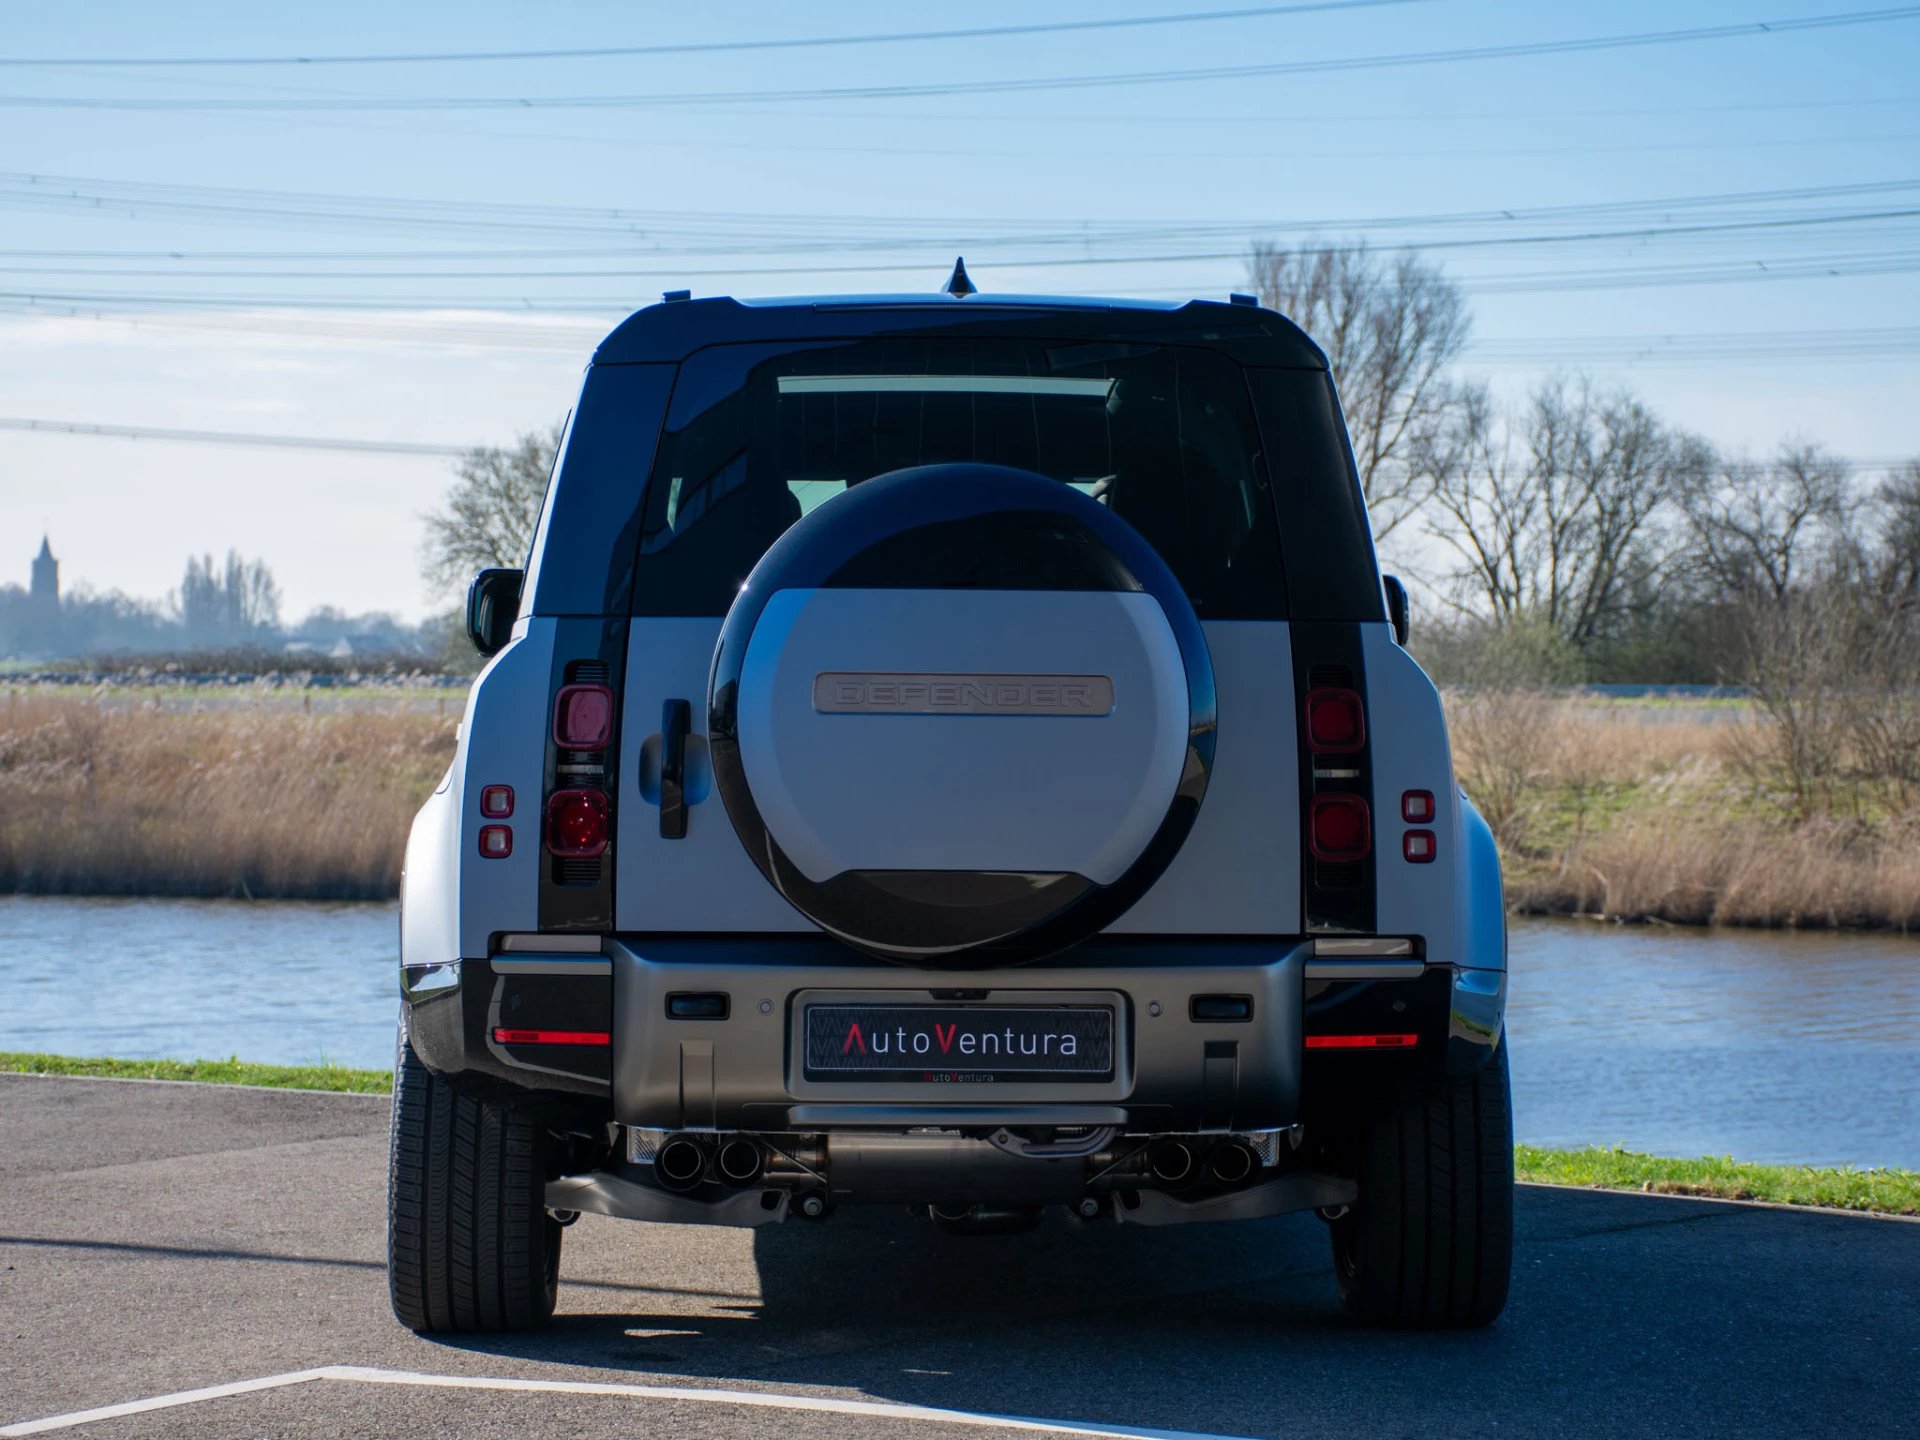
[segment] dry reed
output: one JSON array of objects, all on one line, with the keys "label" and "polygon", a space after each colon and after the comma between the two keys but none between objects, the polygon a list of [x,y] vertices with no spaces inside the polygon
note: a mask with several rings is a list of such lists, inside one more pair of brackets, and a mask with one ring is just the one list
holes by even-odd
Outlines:
[{"label": "dry reed", "polygon": [[[314,715],[287,704],[224,697],[194,709],[17,690],[0,697],[0,892],[378,899],[394,895],[408,822],[444,770],[453,750],[454,718],[375,701],[326,707]],[[1798,822],[1740,764],[1741,726],[1756,722],[1718,710],[1609,705],[1539,693],[1451,694],[1447,697],[1460,780],[1494,821],[1506,860],[1509,899],[1518,910],[1714,924],[1920,928],[1920,811],[1892,806]]]},{"label": "dry reed", "polygon": [[200,708],[168,708],[25,690],[0,698],[0,892],[381,899],[396,894],[401,853],[411,816],[436,784],[452,754],[455,720],[378,704],[334,707],[312,715],[292,706],[230,697]]},{"label": "dry reed", "polygon": [[1770,723],[1743,710],[1610,704],[1533,692],[1450,694],[1448,706],[1460,778],[1494,826],[1504,855],[1509,903],[1523,911],[1680,923],[1821,928],[1920,928],[1920,815],[1900,788],[1861,781],[1849,792],[1844,811],[1795,820],[1791,796],[1765,784],[1750,762],[1755,728]]}]

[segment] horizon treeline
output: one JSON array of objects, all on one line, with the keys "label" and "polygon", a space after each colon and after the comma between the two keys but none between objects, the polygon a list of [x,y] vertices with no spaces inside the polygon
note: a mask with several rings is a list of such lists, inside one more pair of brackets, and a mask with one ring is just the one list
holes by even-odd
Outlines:
[{"label": "horizon treeline", "polygon": [[280,590],[266,561],[230,551],[222,562],[207,554],[187,558],[180,586],[161,600],[139,599],[115,590],[100,593],[81,583],[61,593],[53,610],[19,585],[0,585],[0,656],[62,661],[112,656],[159,656],[195,652],[247,657],[253,661],[279,656],[291,660],[345,656],[416,660],[422,668],[435,668],[447,658],[448,625],[445,616],[410,625],[387,611],[354,612],[322,604],[297,621],[283,620]]},{"label": "horizon treeline", "polygon": [[1263,303],[1297,320],[1329,355],[1384,568],[1399,572],[1425,601],[1410,645],[1441,683],[1497,687],[1594,682],[1780,684],[1819,648],[1835,655],[1834,675],[1887,675],[1914,661],[1920,608],[1920,455],[1874,474],[1859,471],[1814,438],[1789,433],[1763,458],[1720,450],[1626,386],[1605,386],[1577,370],[1543,377],[1521,396],[1501,396],[1462,364],[1472,324],[1464,291],[1437,266],[1412,253],[1379,254],[1358,241],[1292,248],[1254,246],[1248,277]]}]

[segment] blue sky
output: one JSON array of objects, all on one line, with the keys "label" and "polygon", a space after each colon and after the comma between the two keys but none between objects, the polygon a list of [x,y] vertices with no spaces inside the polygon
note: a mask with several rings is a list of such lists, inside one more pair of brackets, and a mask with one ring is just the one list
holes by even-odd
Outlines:
[{"label": "blue sky", "polygon": [[[0,65],[0,417],[442,444],[500,441],[563,412],[597,332],[666,287],[741,294],[933,288],[961,248],[983,289],[1212,296],[1242,285],[1247,243],[1367,234],[1379,244],[1423,243],[1471,292],[1477,336],[1465,368],[1512,392],[1551,371],[1587,367],[1732,450],[1810,437],[1866,461],[1920,453],[1920,216],[1920,129],[1920,18],[1532,56],[988,93],[980,83],[1311,63],[1849,14],[1868,5],[1759,0],[1569,6],[1418,0],[1184,23],[918,42],[594,58],[366,65],[172,67]],[[445,460],[0,431],[0,582],[22,580],[44,524],[71,580],[153,596],[175,584],[187,552],[235,546],[273,565],[294,615],[324,601],[418,615],[443,602],[418,580],[419,516],[446,486]],[[357,54],[685,44],[1052,23],[1259,6],[1227,0],[1024,6],[987,0],[971,5],[173,5],[10,6],[0,59]],[[829,98],[818,91],[959,86],[959,93]],[[798,98],[687,101],[674,96],[772,92]]]}]

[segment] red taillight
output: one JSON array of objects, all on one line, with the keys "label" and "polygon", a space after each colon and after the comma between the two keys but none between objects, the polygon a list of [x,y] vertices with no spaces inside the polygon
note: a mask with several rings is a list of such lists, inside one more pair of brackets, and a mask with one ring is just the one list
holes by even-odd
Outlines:
[{"label": "red taillight", "polygon": [[610,806],[604,792],[592,789],[568,789],[555,792],[547,801],[547,848],[557,857],[588,858],[600,855],[608,846]]},{"label": "red taillight", "polygon": [[586,1031],[565,1031],[496,1027],[492,1032],[495,1043],[510,1044],[566,1045],[581,1046],[610,1046],[610,1032]]},{"label": "red taillight", "polygon": [[558,693],[555,707],[554,740],[561,748],[575,750],[597,750],[606,748],[612,736],[614,708],[612,691],[603,684],[565,685]]},{"label": "red taillight", "polygon": [[1432,823],[1436,814],[1435,800],[1432,792],[1423,790],[1411,790],[1403,793],[1401,807],[1403,820],[1411,824],[1422,825]]},{"label": "red taillight", "polygon": [[1305,1047],[1311,1049],[1396,1049],[1411,1048],[1417,1045],[1418,1034],[1347,1034],[1343,1035],[1309,1035],[1304,1038]]},{"label": "red taillight", "polygon": [[1434,832],[1427,830],[1409,830],[1403,835],[1403,858],[1410,863],[1420,864],[1433,862],[1437,852],[1437,842]]},{"label": "red taillight", "polygon": [[482,788],[480,794],[480,809],[483,816],[494,819],[510,818],[514,810],[514,791],[509,785],[489,785]]},{"label": "red taillight", "polygon": [[503,825],[487,825],[480,828],[478,839],[479,854],[486,858],[505,858],[511,855],[513,846],[511,827]]},{"label": "red taillight", "polygon": [[1360,696],[1354,690],[1322,687],[1308,691],[1304,706],[1306,737],[1309,749],[1316,753],[1346,754],[1360,751],[1365,743],[1365,714]]},{"label": "red taillight", "polygon": [[1344,794],[1316,795],[1311,804],[1309,823],[1309,848],[1314,858],[1321,861],[1340,862],[1359,860],[1369,852],[1371,840],[1370,812],[1366,802],[1358,796]]}]

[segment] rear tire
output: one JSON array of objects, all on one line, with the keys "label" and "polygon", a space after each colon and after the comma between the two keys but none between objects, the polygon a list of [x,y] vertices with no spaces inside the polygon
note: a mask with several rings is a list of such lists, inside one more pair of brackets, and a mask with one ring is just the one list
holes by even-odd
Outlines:
[{"label": "rear tire", "polygon": [[1504,1308],[1509,1288],[1513,1235],[1513,1151],[1508,1067],[1504,1039],[1495,1057],[1470,1078],[1448,1081],[1372,1120],[1363,1130],[1358,1168],[1359,1197],[1353,1207],[1330,1225],[1340,1305],[1349,1316],[1372,1324],[1431,1329],[1474,1328],[1490,1324]]},{"label": "rear tire", "polygon": [[400,1042],[393,1097],[388,1202],[388,1267],[392,1308],[399,1322],[419,1334],[534,1329],[550,1319],[556,1304],[561,1227],[546,1214],[544,1198],[547,1133],[511,1104],[477,1099],[426,1069],[404,1038]]}]

